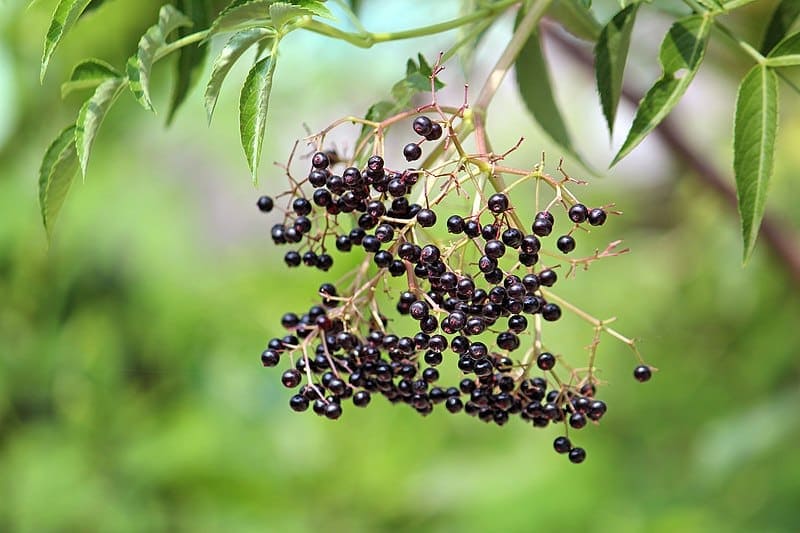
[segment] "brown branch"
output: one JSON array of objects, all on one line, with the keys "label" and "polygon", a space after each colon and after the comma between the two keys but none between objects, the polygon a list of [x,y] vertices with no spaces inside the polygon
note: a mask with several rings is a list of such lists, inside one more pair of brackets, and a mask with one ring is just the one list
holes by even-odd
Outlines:
[{"label": "brown branch", "polygon": [[[738,203],[735,189],[728,179],[704,157],[698,153],[688,144],[674,120],[668,116],[654,131],[670,151],[687,165],[699,182],[721,197],[730,209],[738,214]],[[800,237],[789,226],[768,210],[763,218],[760,230],[762,240],[792,280],[797,288],[800,288]],[[548,24],[542,24],[543,35],[560,46],[566,53],[590,72],[594,69],[593,59],[590,51]],[[624,99],[636,107],[643,96],[624,84],[621,92]]]}]

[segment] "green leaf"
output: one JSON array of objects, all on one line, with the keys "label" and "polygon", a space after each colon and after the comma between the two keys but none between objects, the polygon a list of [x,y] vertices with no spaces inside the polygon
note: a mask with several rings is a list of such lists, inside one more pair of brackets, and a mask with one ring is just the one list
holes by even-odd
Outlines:
[{"label": "green leaf", "polygon": [[111,78],[122,77],[121,73],[111,65],[101,60],[92,58],[82,61],[75,66],[68,81],[63,83],[61,87],[61,92],[62,98],[74,91],[79,90],[95,88],[105,80]]},{"label": "green leaf", "polygon": [[800,31],[786,37],[772,49],[767,58],[766,65],[772,67],[783,67],[800,65]]},{"label": "green leaf", "polygon": [[129,59],[126,68],[129,80],[129,86],[135,97],[147,110],[154,111],[150,98],[149,89],[150,75],[153,63],[157,60],[157,55],[162,48],[166,46],[168,35],[178,28],[191,25],[192,21],[172,6],[168,4],[162,7],[159,13],[159,20],[157,24],[150,27],[139,41],[137,53]]},{"label": "green leaf", "polygon": [[273,27],[279,29],[291,22],[302,16],[313,15],[313,12],[302,7],[284,2],[275,2],[269,6],[269,12]]},{"label": "green leaf", "polygon": [[47,149],[43,158],[39,172],[39,195],[40,211],[43,223],[49,239],[52,235],[53,227],[70,187],[78,170],[78,162],[75,141],[75,126],[71,125],[62,131]]},{"label": "green leaf", "polygon": [[769,183],[773,170],[773,160],[777,127],[778,103],[777,77],[772,70],[762,65],[757,65],[748,72],[739,87],[734,122],[734,167],[744,247],[743,258],[746,263],[752,253],[764,212]]},{"label": "green leaf", "polygon": [[217,34],[246,28],[259,27],[266,27],[270,25],[269,6],[275,0],[234,0],[231,4],[222,11],[212,24],[207,39]]},{"label": "green leaf", "polygon": [[304,8],[314,14],[314,15],[336,21],[336,18],[324,3],[318,0],[295,0],[294,3],[303,8]]},{"label": "green leaf", "polygon": [[212,70],[205,92],[205,106],[209,122],[211,121],[221,88],[225,78],[233,66],[244,53],[248,49],[255,44],[275,34],[270,30],[262,28],[252,28],[237,32],[229,39],[213,63]]},{"label": "green leaf", "polygon": [[[395,113],[399,112],[402,108],[399,107],[396,102],[389,101],[383,100],[385,101],[380,101],[370,106],[364,118],[367,120],[375,122],[380,122]],[[366,124],[362,126],[357,143],[354,145],[359,146],[363,140],[363,139],[367,137],[373,129]]]},{"label": "green leaf", "polygon": [[621,94],[624,70],[630,44],[630,40],[639,4],[635,3],[626,7],[616,14],[603,29],[595,47],[595,68],[597,84],[603,110],[609,130],[609,134],[613,134],[613,128],[618,104]]},{"label": "green leaf", "polygon": [[127,82],[122,78],[110,78],[99,85],[92,96],[83,105],[80,110],[76,121],[75,140],[76,149],[81,171],[85,177],[91,148],[98,131],[107,113],[124,89]]},{"label": "green leaf", "polygon": [[548,11],[548,17],[559,22],[565,30],[580,39],[592,42],[597,41],[600,35],[603,26],[596,19],[591,11],[585,8],[582,4],[582,0],[560,0],[552,3]]},{"label": "green leaf", "polygon": [[253,181],[257,182],[257,170],[261,155],[261,151],[265,129],[270,95],[276,62],[274,56],[267,56],[256,63],[248,74],[240,95],[240,136],[252,177]]},{"label": "green leaf", "polygon": [[526,106],[545,133],[563,150],[581,162],[581,159],[573,147],[566,125],[561,115],[554,97],[546,61],[541,48],[539,35],[536,31],[529,38],[518,55],[515,65],[517,85],[521,96]]},{"label": "green leaf", "polygon": [[800,16],[800,3],[796,0],[782,0],[777,6],[765,31],[761,49],[761,54],[767,54],[785,37],[790,29]]},{"label": "green leaf", "polygon": [[90,4],[91,0],[59,0],[46,33],[40,71],[40,82],[43,81],[48,65],[53,53],[63,37],[71,28],[85,9]]},{"label": "green leaf", "polygon": [[[207,52],[207,46],[203,43],[182,47],[178,52],[178,58],[174,66],[175,75],[172,92],[167,113],[166,123],[170,124],[174,118],[176,112],[185,100],[198,77],[198,72],[203,65]],[[192,22],[192,28],[196,29],[207,28],[210,23],[211,16],[209,0],[180,0],[179,5],[181,12],[185,13]],[[189,30],[185,28],[178,28],[178,39],[189,34]]]},{"label": "green leaf", "polygon": [[705,14],[683,18],[672,25],[661,45],[660,60],[663,70],[663,75],[650,89],[640,103],[631,128],[622,146],[612,162],[611,166],[617,163],[639,144],[669,113],[678,102],[692,81],[703,59],[713,21],[713,15]]}]

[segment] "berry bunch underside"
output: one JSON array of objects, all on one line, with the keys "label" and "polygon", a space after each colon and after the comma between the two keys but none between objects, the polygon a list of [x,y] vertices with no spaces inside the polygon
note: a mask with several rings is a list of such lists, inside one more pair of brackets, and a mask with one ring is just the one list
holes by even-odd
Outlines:
[{"label": "berry bunch underside", "polygon": [[[598,397],[596,354],[602,333],[627,343],[639,360],[633,376],[641,382],[651,377],[651,367],[644,364],[632,340],[558,296],[554,287],[597,260],[622,254],[618,240],[588,256],[573,258],[582,233],[600,228],[615,211],[612,205],[584,206],[570,189],[586,183],[572,178],[559,167],[560,178],[545,173],[543,159],[528,171],[502,166],[506,154],[466,153],[464,141],[474,128],[469,107],[444,108],[434,103],[376,122],[347,117],[308,139],[313,148],[301,178],[292,175],[292,156],[285,167],[289,188],[277,196],[262,196],[256,204],[265,213],[282,211],[282,220],[270,228],[273,243],[289,248],[283,257],[287,267],[308,267],[328,271],[339,256],[357,254],[358,266],[343,280],[321,284],[314,304],[301,312],[288,312],[281,317],[287,336],[271,339],[260,357],[264,367],[275,367],[285,360],[290,366],[281,375],[282,384],[296,392],[289,400],[290,408],[338,420],[347,402],[365,408],[376,394],[427,415],[437,407],[503,426],[514,416],[536,427],[562,425],[564,430],[552,446],[576,464],[586,459],[585,449],[573,445],[569,433],[601,420],[608,406]],[[566,310],[591,323],[595,335],[587,350],[585,366],[572,366],[557,350],[557,339],[545,339],[546,324],[559,320]],[[325,147],[326,134],[347,122],[360,122],[365,132],[347,161]],[[396,157],[385,158],[386,133],[394,126],[410,124],[410,140]],[[537,205],[533,210],[517,209],[512,199],[534,195]]]}]

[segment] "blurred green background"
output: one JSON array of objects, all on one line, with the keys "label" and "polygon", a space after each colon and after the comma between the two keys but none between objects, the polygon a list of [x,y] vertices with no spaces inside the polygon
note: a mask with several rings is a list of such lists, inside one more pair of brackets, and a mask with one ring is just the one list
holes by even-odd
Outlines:
[{"label": "blurred green background", "polygon": [[[600,263],[563,286],[563,294],[600,317],[617,316],[619,329],[638,338],[647,361],[661,369],[646,386],[630,378],[634,360],[624,346],[605,340],[599,354],[609,412],[600,426],[584,429],[577,439],[589,450],[586,464],[574,466],[550,449],[558,429],[535,430],[517,421],[501,428],[438,411],[423,420],[410,409],[377,399],[367,410],[348,409],[338,422],[292,413],[277,371],[261,369],[258,357],[267,339],[278,334],[280,313],[306,308],[325,274],[286,270],[268,235],[270,222],[253,207],[259,193],[280,191],[280,171],[268,163],[285,160],[294,140],[342,115],[361,114],[403,74],[405,58],[420,51],[432,58],[454,35],[360,51],[310,36],[292,35],[281,55],[273,98],[260,187],[253,189],[239,145],[235,112],[242,67],[229,77],[212,127],[206,127],[200,90],[195,90],[170,130],[125,96],[102,127],[85,182],[75,181],[49,249],[38,215],[36,180],[39,158],[52,137],[76,115],[80,97],[60,101],[58,87],[78,59],[94,55],[120,65],[155,18],[159,1],[111,1],[83,20],[57,53],[43,87],[37,83],[41,43],[54,2],[4,1],[0,9],[0,531],[537,531],[797,531],[800,527],[800,299],[797,286],[761,243],[751,264],[742,269],[737,217],[702,187],[653,138],[583,195],[599,204],[612,198],[627,216],[613,219],[596,244],[621,237],[634,253]],[[712,47],[711,58],[675,114],[694,145],[729,176],[731,119],[736,83],[748,66],[745,58]],[[597,168],[605,168],[612,155],[591,82],[552,49],[559,95],[580,147]],[[782,120],[775,181],[768,205],[795,230],[800,227],[797,95],[783,88]],[[516,162],[530,165],[544,148],[557,160],[507,83],[491,111],[490,126],[497,148],[527,137]],[[364,21],[375,30],[409,27],[430,19],[443,20],[458,11],[455,1],[366,2]],[[648,34],[669,24],[653,12],[642,16],[633,60],[649,66],[630,70],[640,88],[659,73],[652,60],[659,41]],[[591,327],[567,317],[558,326],[560,350],[578,352],[591,340]],[[513,21],[504,19],[477,54],[476,79],[490,66]],[[759,5],[728,22],[757,38],[773,1]],[[169,86],[167,65],[156,69],[156,106],[164,110]],[[454,62],[443,75],[458,102],[461,72]],[[632,110],[623,108],[617,135],[623,135]]]}]

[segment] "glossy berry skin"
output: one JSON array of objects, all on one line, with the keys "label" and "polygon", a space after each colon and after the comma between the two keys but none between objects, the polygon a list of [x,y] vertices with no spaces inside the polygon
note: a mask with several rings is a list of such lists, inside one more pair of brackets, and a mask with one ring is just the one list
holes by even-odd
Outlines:
[{"label": "glossy berry skin", "polygon": [[261,362],[264,367],[273,367],[277,365],[280,360],[280,356],[278,352],[272,349],[268,349],[261,353]]},{"label": "glossy berry skin", "polygon": [[422,153],[421,147],[415,143],[408,143],[403,149],[403,154],[407,162],[415,161],[421,157]]},{"label": "glossy berry skin", "polygon": [[481,235],[481,227],[479,223],[475,220],[467,220],[464,226],[464,232],[467,236],[471,238],[475,238]]},{"label": "glossy berry skin", "polygon": [[424,137],[430,134],[432,129],[433,123],[429,117],[425,116],[419,116],[413,121],[412,126],[412,130],[419,135]]},{"label": "glossy berry skin", "polygon": [[509,208],[509,203],[508,198],[505,194],[501,193],[495,193],[488,199],[487,204],[490,211],[495,214],[499,214],[505,211]]},{"label": "glossy berry skin", "polygon": [[587,218],[590,225],[595,226],[600,226],[604,224],[607,218],[607,214],[602,208],[596,208],[589,211]]},{"label": "glossy berry skin", "polygon": [[461,216],[457,215],[453,215],[448,218],[446,223],[448,232],[452,234],[459,234],[463,232],[465,227],[465,221]]},{"label": "glossy berry skin", "polygon": [[441,138],[443,133],[443,130],[440,124],[434,122],[431,126],[431,130],[429,134],[425,135],[425,139],[429,141],[435,141]]},{"label": "glossy berry skin", "polygon": [[295,251],[290,251],[285,254],[284,261],[288,267],[298,267],[301,263],[302,259],[299,253]]},{"label": "glossy berry skin", "polygon": [[320,152],[316,152],[312,157],[312,166],[317,169],[323,169],[327,168],[330,164],[330,160],[327,154]]},{"label": "glossy berry skin", "polygon": [[550,370],[555,367],[556,362],[556,358],[552,353],[546,352],[542,352],[537,359],[537,366],[542,370],[546,371]]},{"label": "glossy berry skin", "polygon": [[270,197],[265,195],[258,198],[257,205],[258,209],[262,212],[267,213],[273,209],[274,205],[273,199]]},{"label": "glossy berry skin", "polygon": [[560,436],[555,439],[553,443],[553,447],[556,452],[560,454],[564,454],[569,452],[572,448],[571,442],[566,436]]},{"label": "glossy berry skin", "polygon": [[298,412],[306,411],[309,406],[309,401],[303,396],[299,394],[290,397],[290,408],[295,411]]},{"label": "glossy berry skin", "polygon": [[299,216],[307,215],[311,212],[312,208],[312,204],[308,200],[304,198],[296,198],[293,202],[292,206],[295,213]]},{"label": "glossy berry skin", "polygon": [[281,378],[282,383],[285,387],[290,388],[295,388],[300,384],[301,380],[301,376],[300,372],[296,369],[289,369],[284,372]]},{"label": "glossy berry skin", "polygon": [[572,252],[575,248],[576,244],[574,238],[569,235],[562,235],[557,241],[557,248],[562,252],[566,254]]},{"label": "glossy berry skin", "polygon": [[570,207],[568,211],[568,216],[572,222],[578,223],[582,223],[586,220],[589,213],[588,208],[584,205],[579,203]]},{"label": "glossy berry skin", "polygon": [[353,402],[355,406],[360,407],[365,407],[369,404],[371,400],[371,396],[369,392],[364,390],[362,390],[355,393],[353,397]]},{"label": "glossy berry skin", "polygon": [[557,275],[555,271],[551,269],[546,269],[541,271],[538,275],[540,285],[547,287],[552,287],[556,283],[557,279]]},{"label": "glossy berry skin", "polygon": [[569,460],[574,464],[579,464],[585,461],[586,456],[586,452],[583,448],[575,447],[570,450],[568,454]]},{"label": "glossy berry skin", "polygon": [[547,303],[542,307],[541,312],[543,318],[547,321],[554,321],[558,320],[561,316],[561,309],[557,304],[553,303]]},{"label": "glossy berry skin", "polygon": [[649,366],[645,365],[638,365],[634,370],[633,374],[635,379],[640,382],[645,382],[650,380],[652,376],[652,372]]},{"label": "glossy berry skin", "polygon": [[435,212],[429,209],[421,209],[417,214],[416,218],[418,223],[423,227],[431,227],[435,225],[437,218]]},{"label": "glossy berry skin", "polygon": [[335,420],[341,417],[342,412],[342,408],[339,404],[334,402],[330,402],[325,406],[324,413],[325,417],[332,420]]},{"label": "glossy berry skin", "polygon": [[539,237],[543,237],[547,236],[551,233],[554,225],[545,218],[537,218],[532,225],[532,232]]}]

